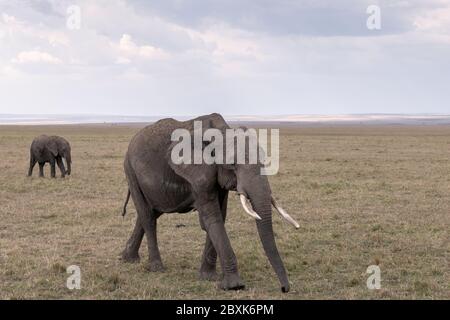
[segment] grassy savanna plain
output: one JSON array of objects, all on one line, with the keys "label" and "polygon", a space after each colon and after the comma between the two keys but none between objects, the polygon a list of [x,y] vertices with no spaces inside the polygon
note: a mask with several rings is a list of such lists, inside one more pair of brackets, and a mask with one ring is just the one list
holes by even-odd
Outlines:
[{"label": "grassy savanna plain", "polygon": [[[281,294],[277,279],[270,266],[259,241],[254,221],[244,213],[235,195],[230,194],[227,230],[238,259],[241,275],[247,287],[245,291],[225,292],[217,289],[217,283],[197,280],[205,234],[199,227],[197,213],[164,215],[158,221],[159,246],[167,271],[163,273],[148,273],[145,268],[147,256],[145,240],[141,248],[141,263],[125,265],[118,258],[132,230],[136,216],[132,201],[124,220],[120,215],[127,189],[122,163],[130,139],[139,129],[139,125],[67,125],[63,126],[0,126],[0,299],[241,299],[450,299],[449,259],[450,237],[450,126],[347,126],[285,127],[280,130],[280,173],[270,178],[273,193],[301,226],[297,231],[274,212],[274,225],[277,243],[290,277],[291,293]],[[73,174],[65,179],[50,180],[48,164],[45,179],[39,179],[37,166],[32,179],[27,177],[30,143],[35,136],[42,133],[63,135],[71,142],[73,151]],[[66,289],[66,268],[71,265],[79,265],[82,273],[81,290]],[[378,265],[381,270],[381,290],[368,290],[366,269],[369,265]]]}]

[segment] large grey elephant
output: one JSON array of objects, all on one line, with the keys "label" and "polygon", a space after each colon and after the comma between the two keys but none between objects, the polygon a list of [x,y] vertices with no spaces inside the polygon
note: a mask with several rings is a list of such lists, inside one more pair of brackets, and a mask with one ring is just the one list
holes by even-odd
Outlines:
[{"label": "large grey elephant", "polygon": [[[35,138],[32,143],[30,149],[30,164],[28,174],[28,176],[32,176],[33,169],[37,162],[39,165],[39,176],[44,177],[44,166],[46,162],[50,163],[51,169],[51,177],[55,179],[56,173],[56,163],[61,171],[61,178],[71,174],[71,165],[72,161],[71,154],[71,148],[69,142],[64,138],[57,136],[52,136],[42,135]],[[67,166],[67,171],[66,171],[63,160],[65,159]]]},{"label": "large grey elephant", "polygon": [[146,127],[136,134],[132,139],[125,157],[124,167],[129,189],[123,210],[124,216],[130,195],[136,207],[137,215],[135,226],[121,257],[125,262],[135,262],[139,260],[138,251],[145,233],[148,243],[149,271],[160,271],[164,269],[157,243],[157,218],[164,213],[186,213],[194,210],[198,211],[201,228],[207,233],[200,270],[200,278],[206,280],[217,280],[216,261],[218,256],[224,274],[219,286],[223,289],[244,289],[244,284],[239,275],[236,257],[227,235],[224,223],[227,213],[227,201],[229,191],[235,191],[240,195],[242,204],[246,212],[257,218],[256,225],[264,250],[281,284],[281,291],[288,292],[290,288],[287,273],[276,246],[272,224],[272,203],[285,218],[290,220],[298,227],[297,223],[278,205],[272,197],[267,176],[261,175],[259,164],[175,164],[170,155],[175,144],[170,137],[174,130],[183,128],[192,133],[194,129],[194,121],[201,121],[203,130],[214,128],[222,131],[230,128],[220,114],[211,114],[187,121],[181,122],[171,119],[164,119]]}]

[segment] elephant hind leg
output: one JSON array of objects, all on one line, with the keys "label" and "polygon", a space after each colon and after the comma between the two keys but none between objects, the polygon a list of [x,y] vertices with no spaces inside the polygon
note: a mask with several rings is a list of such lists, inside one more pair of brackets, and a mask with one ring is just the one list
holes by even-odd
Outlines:
[{"label": "elephant hind leg", "polygon": [[[149,262],[148,271],[163,271],[164,267],[161,259],[157,241],[157,218],[158,216],[147,201],[140,188],[136,177],[134,173],[127,165],[125,169],[127,175],[130,191],[136,210],[137,210],[138,220],[143,229],[147,239],[149,258]],[[141,232],[136,225],[132,236],[140,236]]]},{"label": "elephant hind leg", "polygon": [[136,220],[135,226],[131,236],[127,242],[125,249],[121,252],[121,258],[124,262],[133,263],[140,261],[139,253],[139,249],[144,235],[144,230],[141,224],[139,217]]},{"label": "elephant hind leg", "polygon": [[157,219],[155,214],[152,212],[149,214],[147,214],[147,219],[142,222],[143,226],[146,236],[147,240],[149,257],[149,261],[148,270],[154,272],[164,271],[164,266],[162,262],[158,246],[157,239]]}]

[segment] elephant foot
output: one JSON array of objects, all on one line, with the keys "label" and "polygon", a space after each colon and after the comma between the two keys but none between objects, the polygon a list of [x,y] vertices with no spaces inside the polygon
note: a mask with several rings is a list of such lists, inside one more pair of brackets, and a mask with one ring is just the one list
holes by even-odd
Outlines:
[{"label": "elephant foot", "polygon": [[288,284],[286,285],[281,287],[281,291],[284,293],[288,293],[290,290],[290,285]]},{"label": "elephant foot", "polygon": [[237,273],[235,274],[226,274],[220,283],[220,288],[224,290],[241,290],[245,289],[245,285],[244,284]]},{"label": "elephant foot", "polygon": [[146,265],[146,270],[150,272],[164,272],[165,270],[165,268],[162,262],[161,261],[157,261],[155,262],[148,262],[147,267]]},{"label": "elephant foot", "polygon": [[140,257],[138,253],[131,253],[124,250],[121,255],[120,259],[124,262],[129,263],[137,263],[140,261]]},{"label": "elephant foot", "polygon": [[199,274],[199,278],[200,280],[211,281],[215,281],[218,279],[218,275],[216,270],[215,269],[208,269],[210,270],[202,269],[200,270]]},{"label": "elephant foot", "polygon": [[202,280],[210,281],[214,281],[218,280],[218,275],[216,269],[216,263],[215,258],[213,263],[208,263],[208,259],[203,259],[199,272],[199,279]]}]

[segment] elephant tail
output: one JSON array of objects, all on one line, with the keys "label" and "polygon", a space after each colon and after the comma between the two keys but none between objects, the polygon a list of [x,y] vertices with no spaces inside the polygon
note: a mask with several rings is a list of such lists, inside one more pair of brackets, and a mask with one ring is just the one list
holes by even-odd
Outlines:
[{"label": "elephant tail", "polygon": [[126,214],[126,208],[130,198],[131,192],[130,194],[130,189],[128,189],[127,197],[126,198],[123,208],[122,216],[123,218]]}]

